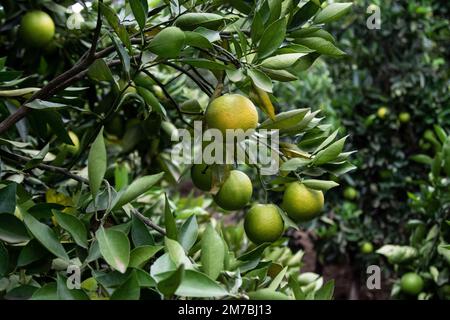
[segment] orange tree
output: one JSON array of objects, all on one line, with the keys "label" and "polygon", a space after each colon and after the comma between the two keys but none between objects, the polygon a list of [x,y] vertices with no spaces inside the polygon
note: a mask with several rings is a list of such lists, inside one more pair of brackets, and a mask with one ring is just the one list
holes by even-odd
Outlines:
[{"label": "orange tree", "polygon": [[[296,72],[307,69],[320,55],[339,57],[345,55],[329,38],[323,26],[342,17],[351,8],[349,3],[322,4],[318,1],[232,1],[175,1],[156,3],[136,0],[119,3],[109,1],[59,2],[38,1],[6,1],[2,8],[0,76],[0,295],[5,298],[64,299],[212,298],[221,297],[251,299],[327,299],[332,297],[333,282],[324,283],[319,274],[299,274],[302,254],[286,248],[287,239],[282,232],[319,215],[326,200],[324,192],[338,185],[329,179],[354,169],[348,161],[351,152],[344,152],[345,137],[339,139],[317,112],[305,107],[277,114],[272,89],[273,81],[297,81]],[[245,123],[251,128],[280,130],[281,144],[270,154],[282,164],[277,174],[264,176],[258,163],[213,165],[191,170],[194,181],[205,193],[184,191],[190,166],[170,157],[174,143],[169,139],[181,129],[192,130],[194,120],[221,129],[234,129]],[[275,195],[286,190],[280,209]],[[228,100],[238,95],[239,106]],[[246,107],[252,119],[243,119]]]}]

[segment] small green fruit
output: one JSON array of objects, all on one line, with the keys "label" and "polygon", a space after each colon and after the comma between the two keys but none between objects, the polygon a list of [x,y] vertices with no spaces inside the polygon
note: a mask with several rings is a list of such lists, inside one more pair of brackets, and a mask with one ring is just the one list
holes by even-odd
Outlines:
[{"label": "small green fruit", "polygon": [[422,290],[424,286],[424,282],[422,278],[422,277],[415,273],[411,272],[403,275],[400,282],[401,287],[402,291],[410,295],[418,295]]},{"label": "small green fruit", "polygon": [[159,32],[151,41],[149,45],[148,49],[155,54],[163,58],[174,58],[178,57],[185,44],[185,34],[180,28],[176,27],[168,27]]},{"label": "small green fruit", "polygon": [[411,117],[409,113],[407,112],[403,112],[399,114],[399,121],[402,123],[407,123],[409,122]]}]

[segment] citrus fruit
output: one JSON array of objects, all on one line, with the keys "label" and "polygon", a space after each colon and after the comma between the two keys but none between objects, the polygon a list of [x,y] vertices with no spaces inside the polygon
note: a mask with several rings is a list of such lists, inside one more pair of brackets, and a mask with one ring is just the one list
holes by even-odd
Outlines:
[{"label": "citrus fruit", "polygon": [[250,99],[238,94],[227,94],[214,99],[207,108],[205,114],[205,120],[209,128],[214,128],[220,130],[224,137],[227,129],[235,130],[238,129],[247,130],[256,128],[258,121],[258,114],[256,108]]},{"label": "citrus fruit", "polygon": [[361,244],[360,248],[360,252],[364,254],[369,254],[373,252],[373,244],[370,242],[365,242]]},{"label": "citrus fruit", "polygon": [[355,200],[358,194],[356,190],[352,187],[346,187],[344,191],[344,197],[349,200]]},{"label": "citrus fruit", "polygon": [[20,28],[20,33],[21,37],[29,47],[43,47],[49,43],[52,39],[54,35],[55,31],[55,26],[53,21],[51,17],[45,12],[36,10],[37,11],[31,11],[25,14],[22,18]]},{"label": "citrus fruit", "polygon": [[411,272],[404,274],[401,278],[401,279],[400,283],[402,291],[406,293],[411,295],[415,295],[419,294],[422,290],[424,286],[424,282],[421,276],[413,272]]},{"label": "citrus fruit", "polygon": [[377,115],[380,119],[384,119],[388,114],[389,113],[389,109],[386,107],[380,107],[377,111]]},{"label": "citrus fruit", "polygon": [[256,204],[249,210],[245,217],[244,226],[247,237],[255,244],[260,244],[266,242],[274,242],[282,235],[284,228],[284,222],[276,206],[272,204],[266,205],[260,204]]},{"label": "citrus fruit", "polygon": [[407,112],[401,112],[399,115],[399,121],[403,123],[405,123],[409,122],[411,117],[409,113]]},{"label": "citrus fruit", "polygon": [[240,171],[236,170],[232,170],[229,175],[223,183],[220,188],[218,192],[214,197],[214,199],[217,205],[226,210],[237,210],[243,208],[250,200],[252,195],[253,189],[252,183],[249,177],[244,173]]},{"label": "citrus fruit", "polygon": [[191,168],[191,178],[194,185],[199,189],[205,191],[210,191],[212,187],[212,170],[205,164],[194,164]]},{"label": "citrus fruit", "polygon": [[178,57],[185,44],[185,34],[180,28],[176,27],[167,27],[159,32],[151,41],[148,48],[151,52],[161,57],[166,58],[174,58]]},{"label": "citrus fruit", "polygon": [[298,182],[293,182],[287,186],[283,196],[282,207],[286,212],[290,218],[297,222],[303,222],[308,221],[316,217],[322,209],[324,205],[324,197],[322,191],[315,190],[307,188],[306,186]]}]

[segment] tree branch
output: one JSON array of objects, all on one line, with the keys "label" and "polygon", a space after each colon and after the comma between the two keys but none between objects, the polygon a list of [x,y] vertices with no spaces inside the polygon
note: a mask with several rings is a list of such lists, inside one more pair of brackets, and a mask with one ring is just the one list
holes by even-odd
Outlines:
[{"label": "tree branch", "polygon": [[161,88],[166,96],[174,105],[178,113],[180,120],[190,127],[192,128],[192,125],[184,119],[183,114],[180,107],[176,101],[170,94],[163,83],[155,76],[147,70],[143,69],[142,72],[143,72],[155,81]]},{"label": "tree branch", "polygon": [[49,83],[40,90],[36,92],[14,113],[9,116],[0,123],[0,135],[6,131],[13,125],[20,120],[25,117],[30,110],[30,108],[26,107],[26,104],[37,99],[46,99],[54,94],[57,90],[61,89],[61,83],[67,83],[69,79],[76,76],[96,60],[95,52],[97,47],[97,42],[98,42],[102,24],[100,9],[98,9],[97,25],[96,26],[92,43],[87,55],[83,55],[77,63],[71,68],[50,81]]},{"label": "tree branch", "polygon": [[[74,180],[84,183],[88,184],[89,183],[88,179],[85,178],[72,173],[68,170],[64,168],[45,164],[41,163],[36,166],[38,168],[43,170],[61,174]],[[4,150],[0,149],[0,153],[4,158],[17,163],[26,163],[33,159],[31,159],[20,155],[10,153]]]},{"label": "tree branch", "polygon": [[198,79],[193,75],[183,68],[171,62],[165,61],[163,61],[162,64],[164,64],[173,68],[185,74],[199,86],[201,90],[209,96],[212,94],[212,91],[207,87]]},{"label": "tree branch", "polygon": [[155,230],[161,234],[165,236],[166,235],[166,231],[162,228],[156,224],[149,218],[146,217],[137,210],[134,208],[132,208],[131,211],[135,217],[136,216],[139,219],[146,225]]}]

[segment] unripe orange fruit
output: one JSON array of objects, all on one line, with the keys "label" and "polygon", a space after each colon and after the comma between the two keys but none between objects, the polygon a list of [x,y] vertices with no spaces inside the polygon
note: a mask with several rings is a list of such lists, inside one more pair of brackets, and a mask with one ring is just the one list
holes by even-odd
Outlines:
[{"label": "unripe orange fruit", "polygon": [[36,10],[37,11],[31,11],[25,14],[22,18],[20,28],[20,35],[27,45],[31,47],[36,47],[41,48],[48,44],[52,39],[54,35],[55,31],[55,25],[52,18],[45,12]]},{"label": "unripe orange fruit", "polygon": [[293,182],[288,185],[284,193],[281,207],[284,209],[290,218],[297,222],[304,222],[312,219],[319,215],[324,205],[324,196],[322,191],[315,190],[307,188],[305,185],[298,182]]},{"label": "unripe orange fruit", "polygon": [[223,183],[220,188],[218,192],[214,197],[214,201],[222,208],[226,210],[237,210],[243,208],[250,200],[252,195],[253,189],[252,183],[249,177],[244,173],[240,171],[236,170],[232,170],[229,175]]},{"label": "unripe orange fruit", "polygon": [[260,244],[266,242],[274,242],[282,235],[284,228],[284,222],[276,206],[272,204],[266,205],[259,204],[252,206],[252,207],[245,216],[244,226],[247,237],[255,244]]},{"label": "unripe orange fruit", "polygon": [[208,106],[205,113],[205,120],[209,128],[214,128],[220,130],[224,137],[227,129],[233,129],[231,130],[241,129],[245,131],[249,129],[254,129],[258,124],[258,114],[256,108],[250,99],[238,94],[227,94],[214,99]]}]

